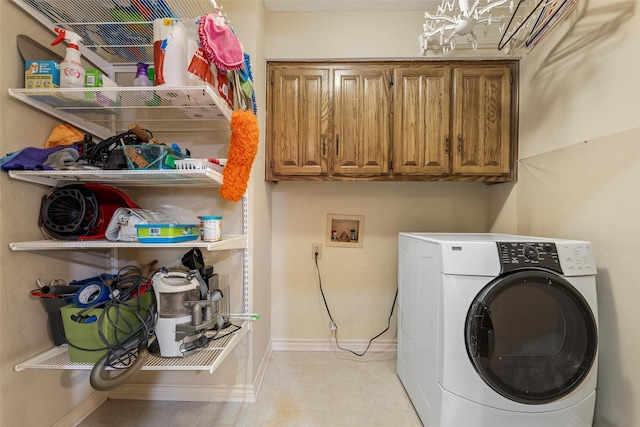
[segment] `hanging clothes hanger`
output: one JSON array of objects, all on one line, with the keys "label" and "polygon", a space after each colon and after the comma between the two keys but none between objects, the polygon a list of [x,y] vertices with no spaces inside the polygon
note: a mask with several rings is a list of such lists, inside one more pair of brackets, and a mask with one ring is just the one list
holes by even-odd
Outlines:
[{"label": "hanging clothes hanger", "polygon": [[[525,0],[519,0],[511,17],[503,33],[498,46],[498,50],[502,50],[506,45],[510,43],[513,39],[534,15],[541,5],[544,5],[543,9],[539,15],[532,29],[532,33],[535,31],[537,26],[541,26],[534,36],[531,35],[516,45],[516,50],[526,44],[527,48],[532,44],[535,46],[566,14],[578,0],[564,0],[560,7],[553,9],[553,12],[549,18],[545,20],[540,19],[544,13],[545,8],[548,6],[551,0],[539,0],[534,7],[512,33],[508,32],[520,7]],[[569,8],[564,7],[568,2],[572,2]],[[565,11],[557,16],[562,9]],[[540,32],[546,27],[546,31]],[[552,25],[549,24],[553,21]]]},{"label": "hanging clothes hanger", "polygon": [[555,8],[550,8],[548,16],[546,19],[541,19],[545,13],[545,9],[547,9],[548,3],[543,9],[539,15],[537,20],[533,27],[529,36],[525,42],[525,44],[528,48],[532,48],[554,28],[573,8],[576,4],[578,0],[564,0],[560,6]]}]

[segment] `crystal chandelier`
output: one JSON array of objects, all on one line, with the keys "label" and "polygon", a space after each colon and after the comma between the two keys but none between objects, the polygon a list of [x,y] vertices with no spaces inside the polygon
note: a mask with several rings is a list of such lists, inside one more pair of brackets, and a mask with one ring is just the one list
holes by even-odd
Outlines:
[{"label": "crystal chandelier", "polygon": [[[423,55],[433,45],[442,48],[444,55],[450,50],[455,49],[457,35],[466,37],[469,44],[474,51],[478,48],[478,37],[476,31],[476,25],[481,24],[485,37],[491,26],[495,24],[499,25],[498,30],[501,34],[504,29],[504,15],[494,16],[492,12],[494,8],[504,5],[510,0],[487,0],[487,6],[479,7],[480,0],[475,0],[471,5],[469,0],[442,0],[442,4],[437,8],[436,15],[425,11],[425,22],[422,27],[424,31],[421,37],[421,46]],[[513,8],[513,0],[510,4]]]}]

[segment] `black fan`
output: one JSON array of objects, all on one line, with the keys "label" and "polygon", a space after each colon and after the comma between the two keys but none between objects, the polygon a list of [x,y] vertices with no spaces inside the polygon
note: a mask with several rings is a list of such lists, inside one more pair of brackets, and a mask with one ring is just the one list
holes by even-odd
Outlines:
[{"label": "black fan", "polygon": [[94,193],[81,185],[70,185],[57,188],[43,198],[40,211],[40,225],[46,237],[63,240],[76,240],[80,237],[89,234],[96,223],[98,216],[98,204]]}]

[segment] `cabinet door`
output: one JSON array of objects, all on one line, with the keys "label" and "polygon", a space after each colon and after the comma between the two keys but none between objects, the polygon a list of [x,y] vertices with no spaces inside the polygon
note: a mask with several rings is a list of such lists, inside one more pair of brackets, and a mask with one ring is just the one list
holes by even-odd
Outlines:
[{"label": "cabinet door", "polygon": [[268,118],[270,127],[268,135],[267,179],[277,179],[277,175],[319,175],[328,173],[327,155],[328,151],[329,114],[328,110],[329,88],[329,69],[317,66],[300,66],[278,65],[271,69],[271,107]]},{"label": "cabinet door", "polygon": [[366,65],[362,64],[334,70],[334,136],[335,140],[332,172],[336,175],[382,175],[388,173],[390,138],[390,72],[388,66]]},{"label": "cabinet door", "polygon": [[449,156],[450,143],[449,136],[450,85],[451,68],[447,66],[433,65],[417,65],[403,67],[394,71],[394,79],[394,147],[393,170],[394,174],[411,175],[436,175],[450,173]]},{"label": "cabinet door", "polygon": [[510,170],[511,88],[511,74],[509,66],[484,66],[462,66],[454,70],[454,80],[455,94],[453,128],[455,151],[453,158],[453,173],[471,175],[493,175],[508,174]]}]

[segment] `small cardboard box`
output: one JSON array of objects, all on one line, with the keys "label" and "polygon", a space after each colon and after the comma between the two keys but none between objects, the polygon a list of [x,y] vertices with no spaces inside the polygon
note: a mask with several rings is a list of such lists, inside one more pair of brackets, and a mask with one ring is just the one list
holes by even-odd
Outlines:
[{"label": "small cardboard box", "polygon": [[29,60],[25,62],[25,88],[34,88],[41,89],[56,88],[60,86],[60,65],[58,62],[49,60]]},{"label": "small cardboard box", "polygon": [[92,88],[99,87],[103,87],[102,81],[102,77],[103,73],[99,70],[95,69],[85,69],[85,87]]},{"label": "small cardboard box", "polygon": [[[133,298],[126,302],[126,307],[110,307],[107,312],[102,308],[94,308],[81,312],[85,322],[79,322],[73,319],[78,319],[78,314],[85,309],[72,304],[67,305],[60,308],[66,339],[68,343],[68,351],[71,362],[94,363],[107,353],[107,348],[103,338],[110,344],[121,342],[141,325],[140,319],[144,318],[153,300],[152,291],[149,290],[140,297],[140,311],[137,310],[138,298]],[[96,316],[94,321],[88,321],[92,316]]]}]

